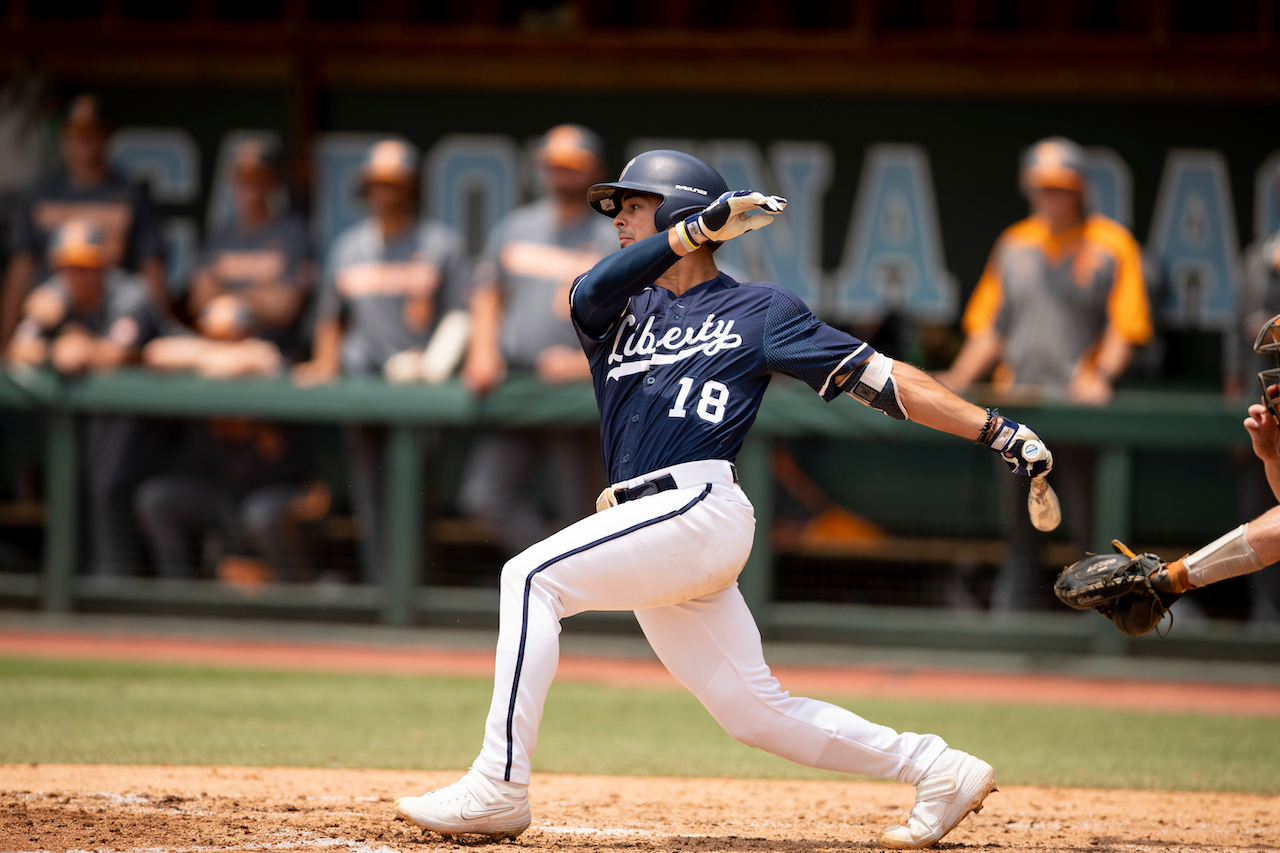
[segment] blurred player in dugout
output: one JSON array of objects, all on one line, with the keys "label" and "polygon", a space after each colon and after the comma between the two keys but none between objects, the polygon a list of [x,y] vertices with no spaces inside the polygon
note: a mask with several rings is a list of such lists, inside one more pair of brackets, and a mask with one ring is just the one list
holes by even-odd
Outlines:
[{"label": "blurred player in dugout", "polygon": [[[1226,391],[1230,398],[1260,390],[1253,379],[1258,372],[1275,366],[1270,355],[1257,353],[1253,345],[1270,319],[1280,313],[1280,229],[1246,248],[1242,259],[1243,281],[1237,300],[1235,324],[1225,337]],[[1250,456],[1241,478],[1239,508],[1242,517],[1251,520],[1275,505],[1276,500],[1262,464]],[[1280,622],[1280,568],[1271,567],[1249,577],[1252,589],[1251,620],[1261,622]],[[1274,189],[1280,201],[1280,173]]]},{"label": "blurred player in dugout", "polygon": [[[595,213],[587,202],[587,189],[604,178],[604,144],[594,132],[578,125],[559,125],[545,135],[535,155],[546,196],[505,216],[493,229],[476,269],[470,307],[472,320],[470,343],[461,378],[472,392],[485,395],[503,381],[508,369],[531,372],[547,384],[558,385],[591,379],[588,363],[569,320],[569,289],[574,279],[619,246],[613,223]],[[538,500],[538,473],[550,500],[552,515],[562,523],[573,522],[592,512],[590,478],[599,452],[590,434],[567,429],[548,429],[536,431],[496,432],[482,436],[472,449],[459,501],[463,512],[490,522],[501,546],[512,556],[547,536],[546,522]]]},{"label": "blurred player in dugout", "polygon": [[[1001,233],[961,321],[967,338],[951,367],[937,378],[959,392],[991,373],[995,391],[1065,398],[1084,405],[1105,405],[1137,346],[1147,343],[1153,331],[1139,248],[1131,234],[1114,220],[1088,210],[1084,151],[1072,141],[1055,136],[1037,143],[1026,153],[1020,182],[1029,199],[1032,215]],[[991,606],[996,611],[1024,610],[1037,605],[1047,587],[1048,575],[1042,575],[1037,553],[1042,537],[1032,528],[1025,507],[1027,484],[1006,483],[1002,512],[1008,520],[1008,554],[996,577]],[[1094,454],[1087,449],[1056,444],[1052,482],[1059,495],[1073,545],[1081,551],[1089,548]]]},{"label": "blurred player in dugout", "polygon": [[[33,366],[48,364],[65,376],[76,376],[138,362],[143,347],[163,332],[163,322],[141,278],[112,265],[111,243],[97,223],[73,219],[58,226],[49,239],[48,263],[53,275],[29,294],[22,304],[22,315],[7,349],[9,363]],[[126,415],[101,414],[85,416],[81,423],[89,534],[88,573],[101,576],[133,574],[138,561],[131,500],[135,485],[163,459],[157,453],[156,424]]]},{"label": "blurred player in dugout", "polygon": [[51,270],[46,261],[51,233],[60,225],[75,219],[92,223],[103,234],[106,268],[119,267],[141,275],[157,308],[167,314],[163,245],[157,216],[145,185],[131,183],[111,169],[107,159],[110,125],[99,99],[92,95],[81,95],[71,100],[60,132],[60,148],[64,168],[36,183],[14,224],[11,257],[0,296],[0,342],[8,340],[19,318],[24,298],[34,285],[47,279]]},{"label": "blurred player in dugout", "polygon": [[[341,233],[332,247],[322,276],[311,359],[293,368],[294,381],[305,386],[331,381],[340,374],[356,376],[386,373],[396,379],[408,379],[431,342],[442,315],[464,308],[471,278],[462,235],[441,223],[418,220],[419,151],[404,141],[385,140],[372,145],[361,167],[361,188],[370,216]],[[385,567],[384,459],[387,433],[385,427],[359,425],[344,430],[350,479],[350,497],[361,531],[361,568],[365,583],[381,583]]]},{"label": "blurred player in dugout", "polygon": [[[232,416],[188,423],[174,467],[140,485],[135,496],[135,511],[148,537],[157,574],[163,577],[194,577],[199,571],[193,543],[213,532],[220,547],[216,575],[230,581],[304,580],[312,576],[299,523],[323,518],[329,507],[329,490],[311,476],[301,429]],[[238,145],[233,160],[234,216],[210,237],[190,295],[190,310],[200,335],[177,335],[154,340],[144,349],[144,364],[159,370],[188,370],[213,379],[279,375],[301,350],[299,322],[312,280],[305,223],[283,210],[279,149],[275,145],[251,138]]]}]

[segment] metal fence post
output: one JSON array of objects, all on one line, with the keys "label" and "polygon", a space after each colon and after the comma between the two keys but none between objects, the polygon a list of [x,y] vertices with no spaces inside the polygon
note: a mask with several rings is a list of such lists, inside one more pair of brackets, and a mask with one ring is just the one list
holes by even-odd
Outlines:
[{"label": "metal fence post", "polygon": [[64,411],[53,411],[48,414],[48,427],[45,439],[45,494],[46,512],[44,534],[44,552],[42,606],[46,611],[65,611],[70,609],[72,601],[72,585],[77,565],[78,509],[77,481],[78,473],[76,422],[74,414]]},{"label": "metal fence post", "polygon": [[[1092,527],[1093,548],[1096,554],[1112,553],[1111,540],[1116,538],[1130,545],[1130,516],[1133,468],[1131,450],[1121,445],[1100,448],[1096,462]],[[1117,630],[1111,621],[1099,615],[1094,620],[1094,633],[1090,643],[1090,650],[1096,654],[1119,655],[1128,654],[1130,647],[1127,637]]]},{"label": "metal fence post", "polygon": [[413,593],[420,579],[421,568],[425,479],[423,469],[423,446],[419,439],[417,426],[396,425],[391,428],[386,451],[386,489],[387,535],[386,550],[388,561],[384,590],[382,622],[393,625],[409,624],[413,607]]},{"label": "metal fence post", "polygon": [[741,485],[754,506],[756,523],[752,550],[738,581],[740,589],[763,632],[767,632],[770,615],[770,606],[773,590],[772,514],[773,482],[770,465],[771,440],[765,437],[747,438],[737,460]]}]

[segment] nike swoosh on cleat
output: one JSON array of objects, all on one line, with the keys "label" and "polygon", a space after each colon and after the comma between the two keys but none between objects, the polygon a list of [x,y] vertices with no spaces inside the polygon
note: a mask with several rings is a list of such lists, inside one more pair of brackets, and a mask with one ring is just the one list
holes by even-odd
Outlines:
[{"label": "nike swoosh on cleat", "polygon": [[494,816],[500,813],[510,810],[511,806],[508,804],[501,804],[493,806],[485,807],[472,813],[473,802],[464,802],[459,811],[460,817],[464,820],[471,821]]}]

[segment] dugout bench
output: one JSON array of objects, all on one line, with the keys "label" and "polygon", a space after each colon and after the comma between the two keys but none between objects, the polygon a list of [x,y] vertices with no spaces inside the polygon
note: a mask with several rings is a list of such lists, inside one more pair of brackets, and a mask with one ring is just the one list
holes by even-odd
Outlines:
[{"label": "dugout bench", "polygon": [[[39,575],[0,574],[0,597],[34,598],[47,611],[69,611],[78,601],[229,605],[270,609],[313,608],[400,625],[483,620],[497,613],[497,590],[421,586],[423,494],[421,444],[414,439],[415,428],[582,426],[597,422],[597,410],[589,384],[550,388],[529,377],[514,377],[487,398],[473,398],[454,381],[440,386],[391,386],[378,379],[350,379],[303,390],[282,379],[222,382],[129,369],[68,382],[49,370],[0,373],[0,408],[45,412],[44,444],[45,512],[43,565]],[[388,577],[383,587],[348,586],[340,592],[285,584],[266,586],[251,600],[212,581],[77,577],[77,414],[121,412],[170,417],[245,416],[306,423],[380,423],[390,426],[387,463]],[[776,437],[809,437],[932,445],[959,441],[912,423],[899,423],[848,400],[827,404],[798,382],[774,381],[738,463],[743,486],[755,505],[758,523],[754,548],[739,583],[765,634],[778,638],[1055,653],[1148,653],[1280,659],[1280,634],[1257,635],[1241,626],[1215,624],[1192,635],[1184,629],[1156,648],[1125,637],[1096,614],[1044,613],[1006,615],[803,602],[772,602],[770,445]],[[1110,537],[1128,538],[1135,448],[1221,450],[1243,442],[1242,408],[1213,395],[1129,391],[1119,393],[1107,408],[1085,408],[1047,401],[1001,401],[1001,411],[1032,424],[1050,442],[1090,445],[1099,448],[1095,487],[1096,550],[1108,551]]]}]

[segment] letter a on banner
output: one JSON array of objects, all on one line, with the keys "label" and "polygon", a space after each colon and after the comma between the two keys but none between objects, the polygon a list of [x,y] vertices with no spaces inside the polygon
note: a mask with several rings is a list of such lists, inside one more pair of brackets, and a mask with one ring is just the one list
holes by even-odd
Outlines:
[{"label": "letter a on banner", "polygon": [[868,150],[860,180],[855,210],[846,244],[844,261],[836,274],[836,310],[843,319],[876,320],[895,310],[920,320],[947,322],[954,318],[957,306],[957,288],[953,277],[946,271],[927,153],[917,145],[876,145]]},{"label": "letter a on banner", "polygon": [[[200,162],[198,145],[184,129],[137,128],[123,128],[113,135],[108,153],[111,166],[132,180],[148,182],[153,200],[164,205],[182,205],[193,201],[198,194],[200,181]],[[186,216],[165,216],[161,226],[167,260],[166,269],[166,289],[171,295],[181,295],[187,286],[199,251],[195,220]]]},{"label": "letter a on banner", "polygon": [[1255,178],[1255,193],[1254,232],[1256,240],[1264,240],[1280,229],[1280,150],[1271,154],[1259,168]]},{"label": "letter a on banner", "polygon": [[1238,278],[1237,267],[1238,244],[1226,165],[1221,153],[1214,151],[1171,150],[1167,158],[1158,194],[1150,244],[1164,286],[1163,315],[1169,325],[1182,328],[1223,329],[1232,322]]},{"label": "letter a on banner", "polygon": [[707,147],[708,160],[722,175],[730,188],[762,189],[785,196],[789,200],[786,213],[750,239],[726,242],[717,252],[717,260],[723,266],[745,270],[753,279],[782,283],[808,304],[816,306],[820,295],[821,273],[821,218],[823,198],[830,182],[832,157],[829,147],[822,143],[779,142],[769,147],[769,165],[773,180],[769,180],[759,148],[752,143],[741,141],[714,141]]},{"label": "letter a on banner", "polygon": [[519,200],[518,170],[519,150],[514,140],[504,136],[474,135],[450,135],[441,139],[429,152],[423,178],[423,192],[429,215],[455,228],[467,238],[468,245],[478,253],[496,221],[515,207]]},{"label": "letter a on banner", "polygon": [[1113,149],[1102,147],[1087,148],[1085,169],[1088,186],[1089,207],[1091,211],[1099,213],[1128,228],[1132,229],[1132,174],[1125,161]]}]

